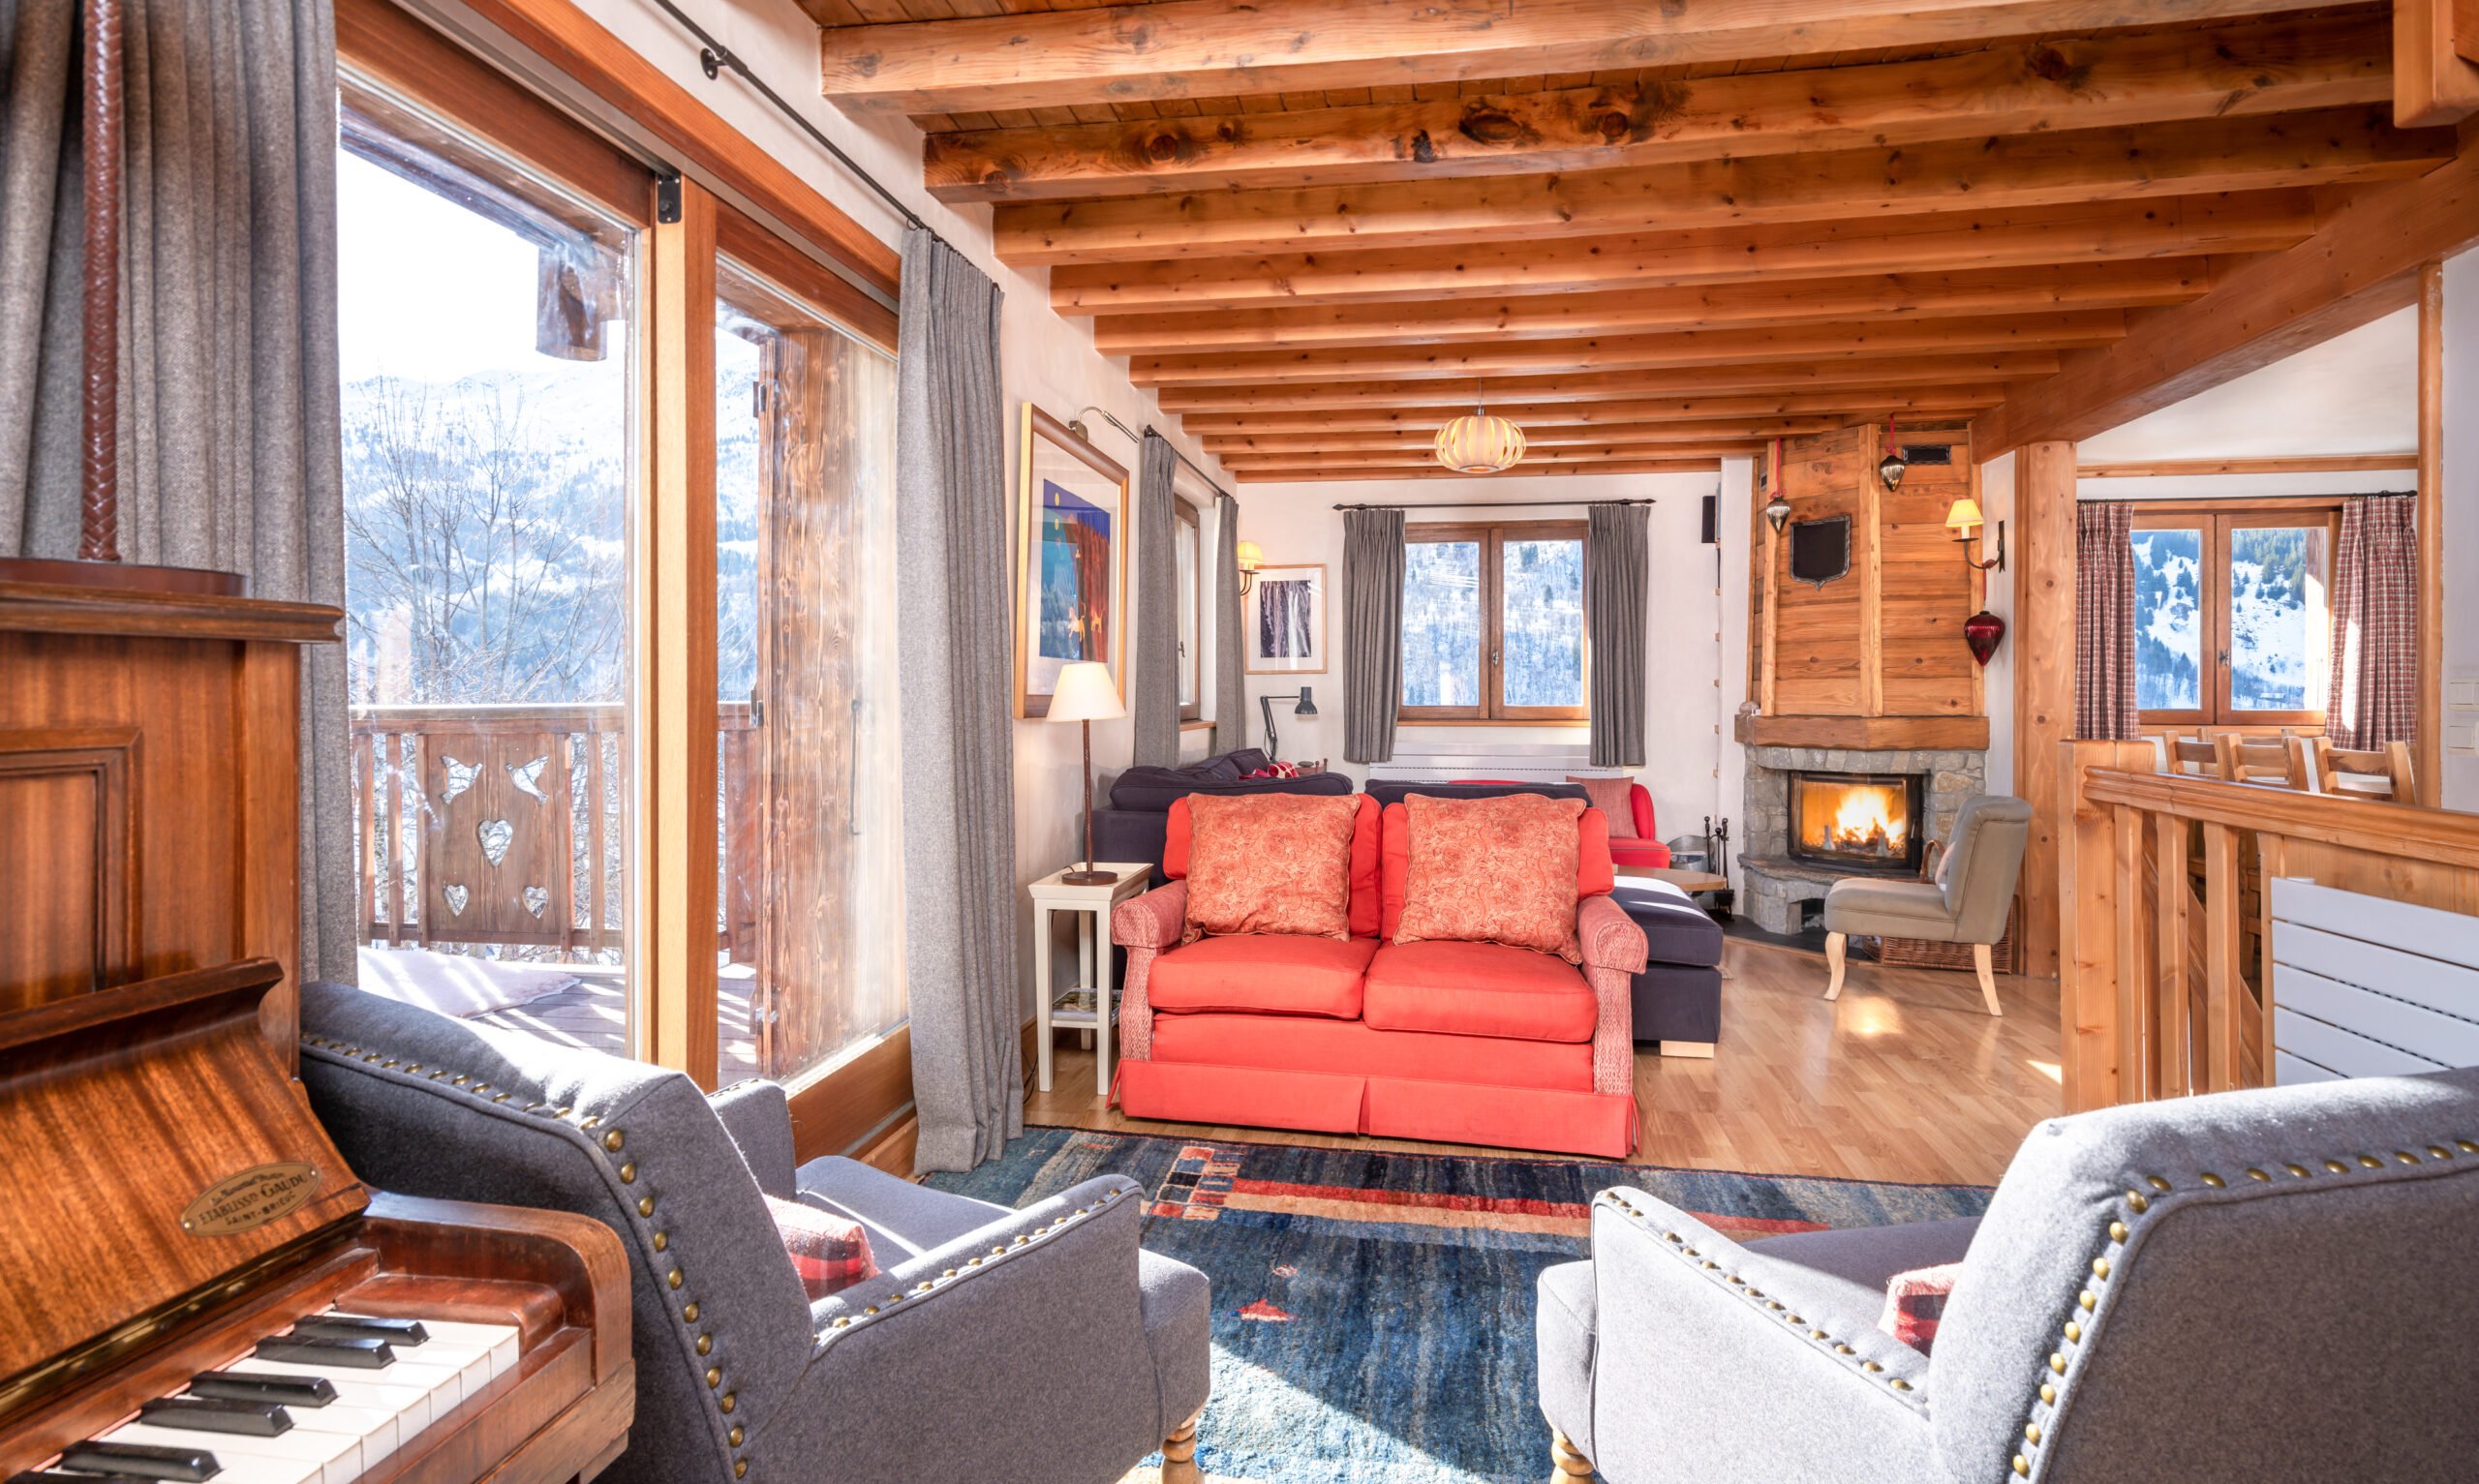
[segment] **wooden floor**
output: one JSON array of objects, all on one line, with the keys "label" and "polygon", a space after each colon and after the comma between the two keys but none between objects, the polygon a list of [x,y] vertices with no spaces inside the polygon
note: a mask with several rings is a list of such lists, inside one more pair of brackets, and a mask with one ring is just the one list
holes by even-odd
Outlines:
[{"label": "wooden floor", "polygon": [[[1985,1015],[1973,975],[1853,962],[1840,1001],[1821,1000],[1826,974],[1820,954],[1734,940],[1726,945],[1722,1041],[1709,1062],[1638,1052],[1637,1087],[1642,1129],[1636,1164],[1912,1182],[1995,1184],[2031,1125],[2059,1111],[2059,1022],[2055,981],[2000,977],[2002,1019]],[[1028,1092],[1026,1121],[1120,1132],[1362,1146],[1425,1152],[1533,1155],[1538,1152],[1125,1119],[1093,1091],[1091,1056],[1066,1032],[1060,1040],[1052,1093]]]}]

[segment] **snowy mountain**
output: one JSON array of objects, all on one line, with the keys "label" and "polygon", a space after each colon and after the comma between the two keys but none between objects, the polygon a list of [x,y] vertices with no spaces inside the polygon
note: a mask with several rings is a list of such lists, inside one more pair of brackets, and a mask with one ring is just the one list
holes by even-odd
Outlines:
[{"label": "snowy mountain", "polygon": [[[2329,647],[2325,536],[2321,527],[2238,528],[2230,531],[2227,658],[2230,674],[2230,707],[2234,712],[2320,710],[2328,682]],[[2137,687],[2139,708],[2146,711],[2203,709],[2204,553],[2206,530],[2197,528],[2140,530],[2131,536],[2136,571]]]}]

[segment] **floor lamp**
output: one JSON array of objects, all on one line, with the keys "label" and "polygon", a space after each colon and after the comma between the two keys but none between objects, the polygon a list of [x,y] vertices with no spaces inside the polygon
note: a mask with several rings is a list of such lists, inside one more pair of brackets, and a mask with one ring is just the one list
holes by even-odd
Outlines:
[{"label": "floor lamp", "polygon": [[1093,777],[1090,742],[1090,722],[1123,717],[1127,712],[1106,664],[1098,661],[1072,661],[1061,666],[1047,713],[1047,721],[1082,723],[1085,840],[1084,869],[1067,871],[1059,878],[1064,885],[1079,886],[1115,884],[1117,873],[1096,870],[1093,859]]}]

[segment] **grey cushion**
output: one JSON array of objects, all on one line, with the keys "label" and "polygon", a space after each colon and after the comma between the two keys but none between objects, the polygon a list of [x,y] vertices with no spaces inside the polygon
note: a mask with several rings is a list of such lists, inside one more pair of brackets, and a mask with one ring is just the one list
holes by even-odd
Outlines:
[{"label": "grey cushion", "polygon": [[1680,889],[1666,881],[1631,882],[1624,879],[1611,895],[1646,934],[1648,961],[1697,967],[1717,966],[1721,961],[1726,937],[1720,924]]},{"label": "grey cushion", "polygon": [[1552,1427],[1564,1433],[1587,1458],[1594,1456],[1592,1426],[1592,1375],[1596,1303],[1593,1265],[1589,1260],[1557,1264],[1543,1270],[1536,1284],[1538,1314],[1536,1334],[1539,1396],[1542,1411]]},{"label": "grey cushion", "polygon": [[1943,939],[1954,929],[1954,920],[1946,904],[1944,893],[1931,883],[1909,880],[1853,877],[1834,882],[1825,898],[1824,921],[1827,931],[1872,935],[1890,935]]},{"label": "grey cushion", "polygon": [[1979,1223],[1976,1217],[1792,1233],[1749,1242],[1750,1252],[1801,1270],[1799,1291],[1814,1291],[1852,1315],[1881,1314],[1888,1279],[1907,1271],[1963,1261]]}]

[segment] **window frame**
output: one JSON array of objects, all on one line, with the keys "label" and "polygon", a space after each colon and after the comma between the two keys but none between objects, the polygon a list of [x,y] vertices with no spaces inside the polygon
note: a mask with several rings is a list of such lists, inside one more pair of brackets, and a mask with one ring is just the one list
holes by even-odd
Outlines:
[{"label": "window frame", "polygon": [[2167,729],[2199,726],[2323,729],[2327,712],[2322,710],[2276,711],[2238,710],[2231,705],[2231,676],[2228,655],[2231,532],[2250,529],[2290,529],[2321,525],[2325,528],[2329,614],[2330,563],[2337,558],[2341,497],[2316,497],[2272,500],[2191,500],[2132,501],[2132,530],[2196,530],[2203,533],[2204,569],[2202,575],[2199,674],[2200,708],[2138,711],[2139,728]]},{"label": "window frame", "polygon": [[[1574,707],[1513,707],[1504,701],[1504,553],[1508,541],[1586,540],[1589,523],[1581,520],[1533,520],[1501,522],[1417,523],[1405,526],[1405,545],[1473,543],[1480,546],[1481,655],[1482,676],[1477,706],[1415,706],[1398,702],[1399,724],[1577,725],[1589,721],[1589,684],[1585,683],[1583,704]],[[1586,648],[1586,676],[1589,664],[1588,621],[1578,638]]]},{"label": "window frame", "polygon": [[1174,493],[1172,502],[1176,521],[1182,530],[1175,530],[1175,542],[1186,541],[1194,555],[1190,566],[1190,591],[1189,597],[1197,653],[1178,657],[1181,667],[1193,666],[1196,678],[1196,699],[1178,706],[1178,719],[1183,722],[1202,722],[1206,690],[1204,657],[1208,640],[1204,597],[1206,578],[1201,514],[1193,503]]}]

